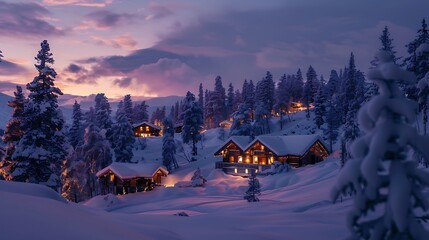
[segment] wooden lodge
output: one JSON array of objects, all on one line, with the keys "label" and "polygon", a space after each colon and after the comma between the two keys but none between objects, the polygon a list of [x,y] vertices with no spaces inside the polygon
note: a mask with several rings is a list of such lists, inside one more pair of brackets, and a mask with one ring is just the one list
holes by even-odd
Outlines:
[{"label": "wooden lodge", "polygon": [[257,136],[254,140],[249,143],[249,136],[234,136],[228,139],[225,144],[215,151],[214,156],[220,156],[224,159],[216,163],[216,168],[222,169],[228,174],[245,176],[249,175],[249,169],[258,169],[258,171],[263,171],[272,168],[275,161],[283,163],[287,163],[294,167],[298,167],[322,161],[330,154],[318,135],[290,135],[288,136]]},{"label": "wooden lodge", "polygon": [[160,136],[161,134],[161,128],[158,126],[150,123],[146,121],[143,122],[138,124],[134,124],[133,127],[134,135],[137,137],[141,137]]},{"label": "wooden lodge", "polygon": [[165,177],[169,174],[166,168],[157,164],[129,163],[123,163],[115,162],[95,174],[99,179],[101,195],[110,193],[115,194],[124,194],[152,190],[157,185],[161,185],[162,181],[162,177]]}]

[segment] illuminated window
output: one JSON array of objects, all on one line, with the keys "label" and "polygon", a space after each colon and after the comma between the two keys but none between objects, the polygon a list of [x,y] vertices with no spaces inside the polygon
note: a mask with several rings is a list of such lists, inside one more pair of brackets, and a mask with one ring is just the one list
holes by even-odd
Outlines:
[{"label": "illuminated window", "polygon": [[234,162],[234,156],[230,156],[229,159],[230,162]]},{"label": "illuminated window", "polygon": [[235,168],[234,171],[234,173],[237,173],[237,168]]},{"label": "illuminated window", "polygon": [[114,174],[110,175],[110,181],[113,182],[114,182],[114,175],[112,175]]},{"label": "illuminated window", "polygon": [[245,173],[248,174],[248,169],[245,169]]},{"label": "illuminated window", "polygon": [[264,150],[264,145],[261,145],[261,150]]},{"label": "illuminated window", "polygon": [[140,128],[141,132],[143,129],[143,127],[141,125]]},{"label": "illuminated window", "polygon": [[250,157],[248,156],[246,156],[246,163],[250,163]]},{"label": "illuminated window", "polygon": [[254,156],[253,159],[253,164],[257,164],[258,162],[258,156]]},{"label": "illuminated window", "polygon": [[272,155],[269,159],[269,164],[273,164],[274,160],[274,158]]},{"label": "illuminated window", "polygon": [[240,156],[238,158],[238,163],[242,163],[243,162],[243,158],[244,157]]},{"label": "illuminated window", "polygon": [[149,126],[146,126],[145,130],[146,128],[146,131],[149,131]]}]

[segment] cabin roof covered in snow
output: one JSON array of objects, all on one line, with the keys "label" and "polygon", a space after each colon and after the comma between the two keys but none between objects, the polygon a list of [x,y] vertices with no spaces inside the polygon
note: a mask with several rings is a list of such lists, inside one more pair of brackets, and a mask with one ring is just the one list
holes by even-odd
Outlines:
[{"label": "cabin roof covered in snow", "polygon": [[168,174],[167,170],[164,166],[154,163],[123,163],[115,162],[97,172],[96,176],[99,177],[108,172],[108,171],[112,171],[116,175],[122,179],[128,179],[138,177],[152,178],[159,169],[166,174]]},{"label": "cabin roof covered in snow", "polygon": [[245,150],[248,150],[252,145],[258,141],[271,150],[278,156],[293,155],[300,156],[304,155],[307,150],[317,141],[319,140],[324,147],[326,148],[321,139],[319,135],[288,135],[286,136],[258,136],[249,144]]},{"label": "cabin roof covered in snow", "polygon": [[247,148],[246,147],[249,143],[249,136],[232,136],[226,140],[224,144],[215,150],[215,154],[220,151],[222,150],[231,142],[233,143],[243,151]]},{"label": "cabin roof covered in snow", "polygon": [[153,124],[146,121],[144,121],[142,122],[137,124],[133,124],[133,128],[140,127],[138,126],[144,125],[144,124],[156,129],[158,130],[162,129],[158,126]]}]

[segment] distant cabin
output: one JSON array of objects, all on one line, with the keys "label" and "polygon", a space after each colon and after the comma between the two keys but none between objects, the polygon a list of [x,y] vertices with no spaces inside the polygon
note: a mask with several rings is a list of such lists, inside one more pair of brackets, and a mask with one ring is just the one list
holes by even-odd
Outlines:
[{"label": "distant cabin", "polygon": [[257,169],[261,171],[271,168],[275,161],[283,163],[287,163],[294,167],[298,167],[322,161],[330,154],[318,135],[291,135],[287,136],[257,136],[254,140],[249,143],[249,136],[234,136],[230,138],[220,147],[214,153],[215,156],[220,156],[224,159],[216,163],[216,168],[222,169],[228,174],[245,176],[249,174],[249,169]]},{"label": "distant cabin", "polygon": [[158,164],[138,163],[123,163],[115,162],[96,173],[96,175],[99,179],[101,194],[106,194],[110,193],[115,194],[124,194],[152,190],[157,185],[162,185],[162,178],[167,176],[168,172],[166,168]]},{"label": "distant cabin", "polygon": [[160,127],[150,123],[146,121],[143,122],[138,124],[134,124],[133,127],[134,135],[137,137],[143,137],[158,136],[162,135],[160,133],[161,129]]},{"label": "distant cabin", "polygon": [[232,124],[232,121],[228,120],[225,120],[219,123],[219,127],[224,128],[231,128]]}]

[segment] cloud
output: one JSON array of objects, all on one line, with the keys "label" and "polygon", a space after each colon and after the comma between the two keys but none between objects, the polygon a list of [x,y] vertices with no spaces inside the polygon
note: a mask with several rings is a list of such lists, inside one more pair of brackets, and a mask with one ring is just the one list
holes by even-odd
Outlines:
[{"label": "cloud", "polygon": [[158,20],[173,15],[173,11],[168,7],[164,5],[152,3],[150,3],[148,7],[149,12],[150,12],[145,18],[145,20]]},{"label": "cloud", "polygon": [[64,35],[65,31],[55,26],[48,22],[49,16],[51,14],[47,9],[40,5],[35,3],[12,3],[0,1],[0,35],[3,37],[32,37],[30,38],[39,37],[37,38],[58,35]]},{"label": "cloud", "polygon": [[112,39],[107,39],[99,37],[93,36],[91,36],[91,39],[97,44],[109,46],[116,48],[120,48],[128,50],[135,50],[138,43],[135,39],[128,35],[119,35],[121,36],[117,36]]},{"label": "cloud", "polygon": [[113,0],[43,0],[43,3],[47,5],[74,5],[78,6],[95,7],[105,7],[113,2]]},{"label": "cloud", "polygon": [[122,88],[125,88],[130,86],[132,82],[133,79],[129,77],[125,77],[123,78],[115,79],[113,82],[113,84],[118,86]]},{"label": "cloud", "polygon": [[86,15],[87,20],[82,22],[81,25],[76,28],[77,29],[83,29],[94,28],[102,30],[111,29],[109,28],[115,27],[123,23],[128,22],[130,22],[137,16],[133,14],[123,13],[121,13],[121,14],[106,10],[98,10],[100,11],[95,11],[90,13]]},{"label": "cloud", "polygon": [[29,72],[26,68],[20,65],[4,59],[2,59],[0,63],[0,75],[3,76],[17,75],[21,74],[25,74]]}]

